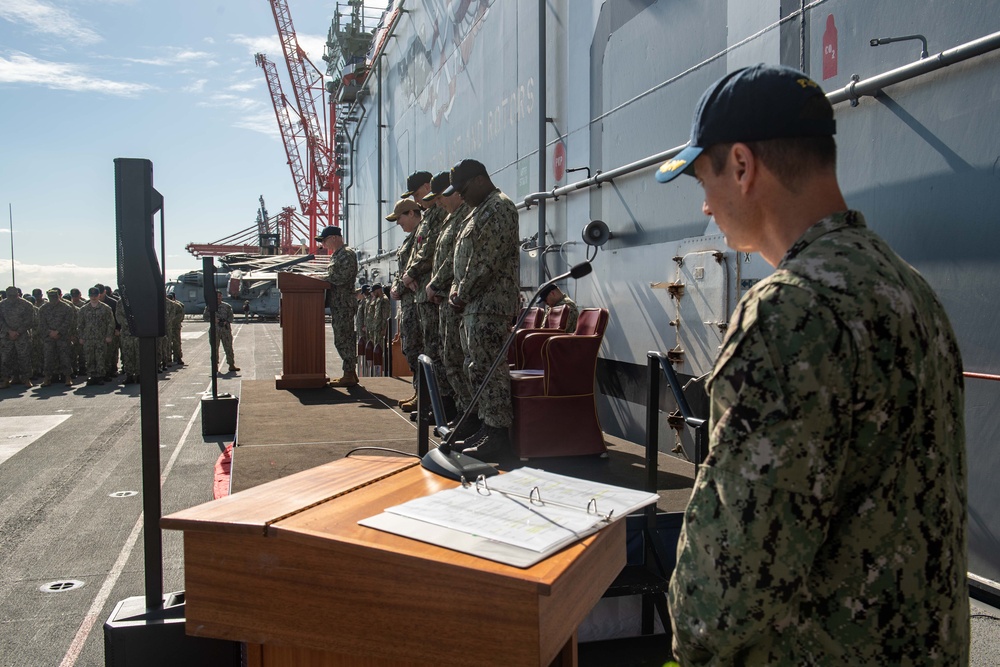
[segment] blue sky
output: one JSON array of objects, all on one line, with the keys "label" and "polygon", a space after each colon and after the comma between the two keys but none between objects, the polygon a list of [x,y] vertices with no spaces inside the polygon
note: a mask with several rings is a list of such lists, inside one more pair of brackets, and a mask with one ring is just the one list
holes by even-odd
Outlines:
[{"label": "blue sky", "polygon": [[[22,288],[86,287],[97,282],[116,283],[113,160],[117,157],[148,158],[154,163],[154,184],[165,200],[167,278],[201,267],[201,261],[184,250],[188,242],[209,243],[255,224],[258,196],[263,195],[271,214],[298,204],[262,70],[254,65],[253,53],[264,52],[276,63],[287,95],[292,94],[268,0],[0,0],[0,281],[5,287],[11,279],[10,220],[12,216],[16,283]],[[287,0],[299,40],[316,66],[323,67],[323,45],[337,4],[332,0]]]}]

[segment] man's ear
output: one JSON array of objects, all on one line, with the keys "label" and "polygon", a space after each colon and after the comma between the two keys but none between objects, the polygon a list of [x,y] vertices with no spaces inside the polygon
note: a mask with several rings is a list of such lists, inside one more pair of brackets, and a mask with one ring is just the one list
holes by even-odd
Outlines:
[{"label": "man's ear", "polygon": [[755,182],[757,175],[757,170],[756,157],[747,145],[743,143],[734,143],[730,151],[730,158],[734,166],[733,175],[743,194],[747,193]]}]

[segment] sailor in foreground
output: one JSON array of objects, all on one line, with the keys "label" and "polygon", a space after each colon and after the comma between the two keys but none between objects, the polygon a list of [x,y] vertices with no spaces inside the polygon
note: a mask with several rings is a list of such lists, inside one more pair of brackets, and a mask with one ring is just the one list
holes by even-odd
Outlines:
[{"label": "sailor in foreground", "polygon": [[329,381],[331,386],[353,386],[359,383],[357,372],[357,335],[355,329],[355,318],[357,303],[354,293],[358,270],[357,256],[353,249],[345,244],[341,229],[335,226],[327,226],[316,238],[330,254],[325,279],[331,285],[327,294],[327,305],[330,309],[335,348],[343,361],[342,365],[343,373],[341,378]]},{"label": "sailor in foreground", "polygon": [[861,213],[848,209],[836,178],[833,110],[820,87],[803,73],[784,67],[760,65],[732,72],[709,88],[697,106],[689,146],[660,168],[656,178],[665,183],[681,173],[693,174],[704,189],[703,212],[714,217],[733,250],[759,253],[776,271],[749,290],[737,307],[708,384],[711,401],[709,454],[698,472],[678,546],[678,557],[668,593],[676,656],[683,665],[966,665],[969,659],[969,608],[966,577],[967,492],[961,356],[946,312],[924,279],[867,226]]}]

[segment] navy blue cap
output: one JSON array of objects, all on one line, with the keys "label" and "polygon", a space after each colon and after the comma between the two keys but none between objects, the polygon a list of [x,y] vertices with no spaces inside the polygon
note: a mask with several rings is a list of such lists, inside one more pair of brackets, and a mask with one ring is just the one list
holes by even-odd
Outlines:
[{"label": "navy blue cap", "polygon": [[831,106],[828,118],[803,113],[809,101],[816,97],[826,97],[821,87],[802,72],[786,66],[760,64],[732,72],[710,86],[702,96],[694,113],[690,141],[674,158],[662,164],[656,173],[656,180],[665,184],[683,172],[693,176],[693,163],[703,150],[715,144],[760,141],[783,138],[831,136],[837,132]]},{"label": "navy blue cap", "polygon": [[422,198],[423,201],[428,202],[432,201],[443,193],[450,185],[451,176],[449,171],[443,171],[434,176],[431,182],[431,192]]},{"label": "navy blue cap", "polygon": [[456,191],[460,192],[464,190],[468,182],[477,176],[489,176],[488,172],[483,163],[473,159],[468,158],[459,162],[453,166],[450,172],[450,184],[441,194],[448,197]]},{"label": "navy blue cap", "polygon": [[326,226],[319,235],[314,239],[321,242],[327,238],[333,236],[342,236],[342,231],[339,227],[333,226]]},{"label": "navy blue cap", "polygon": [[401,199],[405,199],[413,195],[415,191],[424,185],[431,182],[433,177],[429,171],[416,171],[407,177],[407,190],[399,196]]}]

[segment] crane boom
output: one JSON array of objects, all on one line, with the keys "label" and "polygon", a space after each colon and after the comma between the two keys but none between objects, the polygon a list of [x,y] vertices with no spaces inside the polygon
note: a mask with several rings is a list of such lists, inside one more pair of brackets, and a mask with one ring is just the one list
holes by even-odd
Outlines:
[{"label": "crane boom", "polygon": [[309,210],[313,199],[311,187],[303,166],[298,144],[306,139],[302,123],[293,122],[290,114],[288,101],[283,91],[275,64],[267,58],[265,54],[256,53],[254,63],[263,69],[279,129],[285,149],[289,166],[298,197],[301,210],[305,212]]}]

